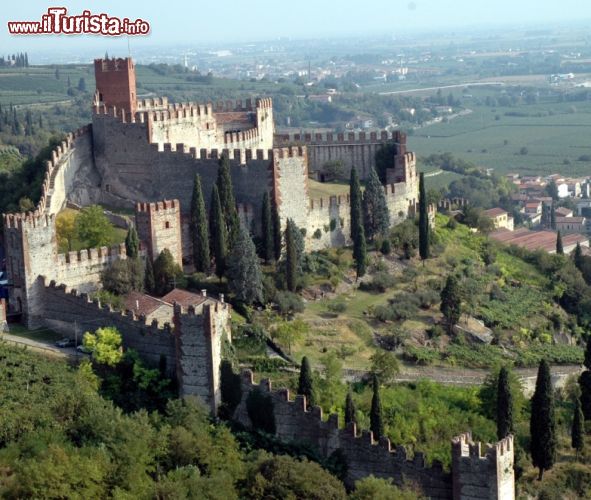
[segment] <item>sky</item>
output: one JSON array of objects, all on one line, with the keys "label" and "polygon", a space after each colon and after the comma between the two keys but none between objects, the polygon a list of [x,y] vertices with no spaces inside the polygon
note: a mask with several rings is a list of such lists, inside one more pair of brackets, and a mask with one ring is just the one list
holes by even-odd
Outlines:
[{"label": "sky", "polygon": [[446,31],[459,33],[463,29],[511,24],[516,25],[591,20],[591,2],[583,0],[562,0],[558,2],[546,0],[354,0],[297,0],[292,2],[283,0],[250,0],[246,1],[226,0],[211,1],[195,0],[189,1],[167,0],[156,2],[147,0],[73,1],[57,0],[47,3],[34,0],[22,0],[16,3],[6,1],[0,12],[0,55],[14,51],[57,50],[75,51],[81,49],[114,50],[127,49],[127,39],[85,35],[23,36],[9,35],[6,21],[38,21],[49,7],[62,6],[68,8],[68,14],[79,15],[83,10],[134,19],[141,18],[150,23],[151,31],[147,37],[133,37],[130,43],[136,47],[159,45],[190,44],[200,45],[212,42],[227,43],[275,39],[279,37],[300,38],[317,38],[354,35],[403,34],[413,31]]}]

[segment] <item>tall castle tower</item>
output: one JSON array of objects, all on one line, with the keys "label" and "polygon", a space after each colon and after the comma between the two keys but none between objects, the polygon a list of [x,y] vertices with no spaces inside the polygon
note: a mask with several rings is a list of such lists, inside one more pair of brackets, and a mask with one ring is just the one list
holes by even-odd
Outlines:
[{"label": "tall castle tower", "polygon": [[137,106],[137,101],[135,68],[131,58],[116,58],[112,59],[95,59],[94,64],[96,85],[95,104],[105,104],[109,109],[116,106],[117,110],[123,109],[128,113],[135,113]]}]

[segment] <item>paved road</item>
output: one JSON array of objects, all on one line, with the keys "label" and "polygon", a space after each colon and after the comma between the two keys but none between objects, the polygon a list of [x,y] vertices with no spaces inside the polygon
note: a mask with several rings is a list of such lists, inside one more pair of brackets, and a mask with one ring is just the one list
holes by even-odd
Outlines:
[{"label": "paved road", "polygon": [[2,333],[0,336],[1,339],[13,344],[20,345],[25,345],[32,348],[34,350],[41,351],[53,355],[65,358],[71,357],[75,357],[79,355],[75,348],[58,348],[50,342],[33,340],[28,338],[10,334],[8,333]]}]

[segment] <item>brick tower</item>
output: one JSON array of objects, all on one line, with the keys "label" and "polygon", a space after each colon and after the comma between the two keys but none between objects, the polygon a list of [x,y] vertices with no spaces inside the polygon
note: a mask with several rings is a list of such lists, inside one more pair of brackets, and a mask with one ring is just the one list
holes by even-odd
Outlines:
[{"label": "brick tower", "polygon": [[131,58],[114,58],[112,59],[95,59],[94,62],[96,86],[95,104],[101,105],[105,105],[109,108],[116,107],[118,112],[122,108],[128,113],[135,113],[137,100],[135,70],[133,62]]}]

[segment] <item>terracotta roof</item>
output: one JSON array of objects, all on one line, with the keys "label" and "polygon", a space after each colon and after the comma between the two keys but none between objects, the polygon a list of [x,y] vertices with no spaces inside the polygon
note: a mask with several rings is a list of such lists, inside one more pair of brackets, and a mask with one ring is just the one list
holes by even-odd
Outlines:
[{"label": "terracotta roof", "polygon": [[537,201],[533,202],[528,202],[525,204],[526,208],[538,208],[541,202]]},{"label": "terracotta roof", "polygon": [[163,297],[162,296],[162,300],[171,303],[175,303],[175,302],[184,308],[191,306],[196,306],[201,304],[209,298],[201,294],[197,294],[180,289],[175,288],[170,292]]},{"label": "terracotta roof", "polygon": [[483,214],[489,217],[496,217],[502,215],[506,215],[508,212],[501,208],[497,207],[493,208],[483,211]]},{"label": "terracotta roof", "polygon": [[585,217],[556,217],[556,222],[559,223],[584,223],[585,219]]},{"label": "terracotta roof", "polygon": [[573,213],[573,211],[572,210],[565,207],[560,207],[555,209],[555,213],[557,216],[568,217],[572,215]]},{"label": "terracotta roof", "polygon": [[172,307],[172,303],[138,292],[132,291],[125,296],[124,301],[124,308],[138,314],[149,315],[163,305]]},{"label": "terracotta roof", "polygon": [[[557,234],[552,231],[531,231],[526,228],[520,228],[514,231],[510,231],[505,229],[500,229],[493,232],[489,235],[495,240],[506,244],[519,246],[529,250],[533,250],[542,249],[550,253],[555,252]],[[582,243],[588,242],[589,238],[583,235],[574,233],[562,236],[562,241],[565,248],[574,245],[578,242]]]}]

